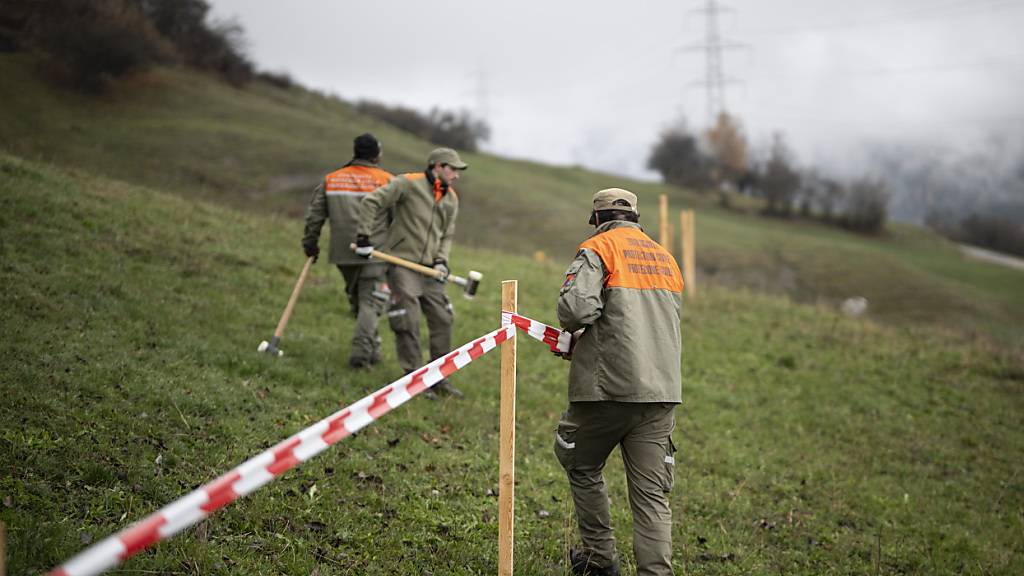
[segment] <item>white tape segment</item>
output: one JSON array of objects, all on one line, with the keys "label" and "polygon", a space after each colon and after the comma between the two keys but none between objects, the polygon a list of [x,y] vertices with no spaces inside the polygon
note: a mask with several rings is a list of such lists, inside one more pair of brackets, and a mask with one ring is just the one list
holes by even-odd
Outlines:
[{"label": "white tape segment", "polygon": [[552,352],[568,353],[571,348],[571,333],[549,326],[545,324],[517,314],[503,311],[502,316],[502,326],[512,324],[525,331],[531,337],[548,345]]},{"label": "white tape segment", "polygon": [[136,553],[197,523],[218,509],[256,490],[287,471],[375,421],[379,417],[409,400],[515,335],[515,328],[504,322],[501,327],[467,344],[407,375],[305,429],[249,460],[217,479],[182,497],[126,529],[96,544],[50,572],[48,576],[85,576],[96,575],[116,566]]}]

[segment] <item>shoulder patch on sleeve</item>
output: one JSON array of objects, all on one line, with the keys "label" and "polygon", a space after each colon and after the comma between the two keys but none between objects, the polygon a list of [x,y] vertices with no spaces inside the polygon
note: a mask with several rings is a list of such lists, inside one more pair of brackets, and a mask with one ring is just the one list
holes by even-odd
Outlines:
[{"label": "shoulder patch on sleeve", "polygon": [[572,262],[565,274],[565,279],[562,286],[559,293],[563,293],[573,286],[576,276],[583,265],[585,261],[578,259]]}]

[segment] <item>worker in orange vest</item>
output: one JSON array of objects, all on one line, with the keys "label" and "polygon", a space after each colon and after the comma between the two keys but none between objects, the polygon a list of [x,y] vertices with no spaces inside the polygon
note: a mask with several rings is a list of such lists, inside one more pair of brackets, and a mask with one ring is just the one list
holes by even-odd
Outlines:
[{"label": "worker in orange vest", "polygon": [[[387,185],[366,196],[362,203],[355,253],[369,259],[376,245],[387,253],[434,269],[442,273],[436,278],[430,278],[403,267],[392,266],[387,273],[393,295],[388,314],[390,326],[395,334],[397,355],[401,368],[407,373],[421,366],[423,358],[420,342],[420,317],[425,316],[429,334],[429,351],[431,361],[451,351],[452,328],[455,316],[453,306],[443,289],[449,273],[448,263],[460,201],[454,186],[468,166],[452,148],[435,148],[429,155],[425,171],[399,175]],[[442,395],[461,398],[462,392],[445,379],[423,394],[428,398],[436,398],[435,390]],[[373,239],[371,233],[390,210],[391,217],[387,233],[382,241]]]},{"label": "worker in orange vest", "polygon": [[[379,140],[368,132],[354,138],[354,156],[344,167],[327,175],[315,190],[306,213],[305,228],[302,243],[306,256],[316,258],[320,252],[318,244],[321,229],[325,221],[330,220],[330,262],[336,265],[343,276],[351,312],[356,319],[356,325],[352,340],[348,366],[356,369],[365,368],[381,360],[381,343],[377,328],[378,320],[389,297],[385,275],[387,265],[377,262],[370,262],[354,254],[349,246],[356,241],[356,231],[361,201],[366,195],[391,181],[392,175],[379,167],[382,150]],[[382,239],[386,229],[383,222],[372,232],[376,238]]]},{"label": "worker in orange vest", "polygon": [[582,548],[571,550],[570,563],[574,575],[611,576],[620,574],[610,519],[609,502],[602,472],[610,452],[619,445],[627,479],[634,534],[633,544],[638,576],[672,575],[671,512],[667,498],[673,486],[675,448],[671,438],[675,408],[681,401],[681,351],[680,316],[683,281],[673,256],[644,233],[639,223],[636,195],[616,187],[595,193],[590,222],[596,229],[594,235],[582,244],[567,271],[558,299],[557,316],[564,329],[575,333],[573,349],[565,357],[571,360],[568,390],[569,407],[559,421],[553,450],[567,474],[573,496]]}]

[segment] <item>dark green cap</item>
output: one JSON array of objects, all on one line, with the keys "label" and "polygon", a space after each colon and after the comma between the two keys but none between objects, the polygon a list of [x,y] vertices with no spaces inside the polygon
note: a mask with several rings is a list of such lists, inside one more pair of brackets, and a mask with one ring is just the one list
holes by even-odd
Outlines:
[{"label": "dark green cap", "polygon": [[464,170],[468,168],[468,165],[462,161],[457,152],[452,148],[441,147],[433,150],[428,157],[428,165],[432,166],[437,163],[446,164],[458,170]]}]

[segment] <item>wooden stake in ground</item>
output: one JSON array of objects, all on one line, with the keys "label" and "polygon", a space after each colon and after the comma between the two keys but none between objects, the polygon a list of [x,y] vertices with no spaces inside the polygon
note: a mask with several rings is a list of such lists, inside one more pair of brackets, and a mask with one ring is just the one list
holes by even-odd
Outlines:
[{"label": "wooden stake in ground", "polygon": [[682,210],[680,213],[680,226],[681,256],[683,265],[684,285],[685,292],[691,297],[696,297],[695,260],[695,219],[693,210]]},{"label": "wooden stake in ground", "polygon": [[[501,364],[500,419],[499,430],[500,441],[499,452],[499,555],[498,572],[499,576],[513,576],[514,502],[515,415],[517,338],[513,337],[502,343]],[[517,281],[513,280],[502,281],[502,311],[517,313]]]},{"label": "wooden stake in ground", "polygon": [[661,194],[659,201],[660,208],[659,215],[659,242],[661,246],[669,250],[670,250],[669,224],[668,209],[668,200],[666,194]]}]

